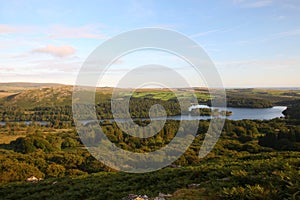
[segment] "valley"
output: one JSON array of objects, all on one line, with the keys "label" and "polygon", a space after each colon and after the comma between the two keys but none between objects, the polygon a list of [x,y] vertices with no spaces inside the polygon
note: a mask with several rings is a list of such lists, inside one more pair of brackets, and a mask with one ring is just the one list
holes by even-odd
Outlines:
[{"label": "valley", "polygon": [[[268,119],[240,119],[232,120],[226,119],[220,138],[210,153],[205,158],[199,158],[198,154],[209,126],[210,119],[192,119],[199,121],[196,137],[184,154],[171,165],[161,170],[149,173],[135,174],[119,172],[106,166],[94,158],[83,145],[74,125],[72,113],[72,86],[40,85],[29,84],[29,86],[15,85],[0,85],[5,91],[0,100],[0,121],[5,123],[0,124],[0,195],[2,199],[67,199],[121,199],[131,194],[147,195],[153,200],[159,193],[170,194],[166,199],[295,199],[299,198],[300,160],[300,128],[299,113],[300,91],[293,89],[227,89],[227,96],[228,106],[232,107],[234,116],[234,109],[258,109],[255,113],[274,106],[288,106],[283,112],[285,117],[276,117]],[[132,118],[136,118],[135,123],[142,127],[150,123],[148,111],[152,105],[157,104],[163,105],[169,118],[162,129],[155,135],[149,138],[142,138],[134,137],[122,131],[113,120],[107,120],[113,118],[110,109],[110,98],[113,88],[97,88],[96,97],[96,109],[99,122],[107,138],[118,147],[128,151],[142,153],[155,151],[168,145],[175,136],[178,129],[180,120],[171,118],[181,113],[179,104],[171,91],[159,89],[144,89],[135,92],[130,101],[130,113]],[[209,105],[210,99],[208,89],[195,89],[198,103]],[[91,140],[102,141],[92,129],[92,125],[86,124]],[[36,182],[25,182],[32,175],[42,180]],[[182,96],[188,96],[190,91],[181,88]],[[124,96],[128,95],[127,91],[118,89]],[[48,122],[40,125],[39,121]],[[187,127],[184,131],[189,134]]]}]

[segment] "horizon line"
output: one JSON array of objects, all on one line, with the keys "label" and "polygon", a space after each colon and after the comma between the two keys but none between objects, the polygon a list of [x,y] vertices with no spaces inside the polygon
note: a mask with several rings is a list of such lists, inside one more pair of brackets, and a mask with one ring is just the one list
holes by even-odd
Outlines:
[{"label": "horizon line", "polygon": [[[269,88],[270,89],[275,88],[273,89],[288,88],[300,88],[300,86],[293,86],[295,85],[289,86],[283,86],[285,85],[279,86],[244,86],[238,85],[236,86],[225,86],[222,88],[227,89],[250,89],[254,88],[263,89]],[[69,84],[57,82],[29,82],[25,81],[17,82],[19,81],[5,82],[1,82],[0,80],[0,84],[46,84],[60,85],[65,86],[76,86],[76,84]],[[190,88],[215,88],[213,89],[220,88],[221,87],[214,87],[196,86],[191,86]],[[154,87],[151,87],[147,88],[139,88],[142,89],[166,89],[168,88]],[[96,88],[115,88],[117,87],[109,86],[96,86]],[[174,89],[190,89],[186,87],[185,87],[171,87]],[[132,87],[119,87],[117,88],[126,89],[132,89]],[[93,86],[83,86],[86,87],[95,87]]]}]

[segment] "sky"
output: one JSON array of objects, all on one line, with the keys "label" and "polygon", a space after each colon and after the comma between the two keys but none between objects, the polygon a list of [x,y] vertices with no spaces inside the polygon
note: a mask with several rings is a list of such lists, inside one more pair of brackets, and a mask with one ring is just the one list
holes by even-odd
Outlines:
[{"label": "sky", "polygon": [[[68,84],[74,84],[81,66],[94,49],[107,40],[121,33],[135,29],[149,27],[155,27],[177,31],[193,40],[202,47],[216,66],[225,87],[300,87],[300,0],[188,0],[184,1],[174,0],[157,0],[79,1],[54,0],[50,1],[40,0],[0,0],[0,82],[52,82]],[[101,86],[114,86],[129,68],[143,64],[165,64],[178,69],[178,73],[182,73],[192,86],[202,86],[200,81],[188,70],[186,64],[163,52],[137,52],[119,59],[101,82]]]}]

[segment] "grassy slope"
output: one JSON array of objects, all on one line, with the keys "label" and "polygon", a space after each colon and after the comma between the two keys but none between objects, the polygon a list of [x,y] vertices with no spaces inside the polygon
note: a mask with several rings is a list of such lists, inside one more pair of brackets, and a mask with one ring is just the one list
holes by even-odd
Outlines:
[{"label": "grassy slope", "polygon": [[[57,86],[55,87],[45,87],[34,89],[27,89],[22,91],[18,93],[11,93],[11,95],[3,95],[2,101],[3,101],[5,106],[17,106],[25,108],[30,108],[38,106],[51,106],[58,105],[56,106],[67,105],[71,105],[73,86]],[[160,89],[141,89],[143,90],[138,90],[131,96],[138,98],[151,98],[156,99],[167,100],[174,99],[175,97],[174,93],[168,90]],[[113,90],[112,88],[98,88],[96,94],[99,95],[103,94],[109,97]],[[209,97],[207,92],[203,92],[201,93],[197,93],[197,97],[201,98],[207,101]],[[183,96],[185,97],[193,95],[186,90],[182,91],[176,90],[180,94],[179,97]],[[122,93],[125,96],[131,95],[130,94],[127,89],[117,89],[117,91]],[[1,92],[0,95],[1,98]]]},{"label": "grassy slope", "polygon": [[61,86],[64,84],[50,83],[38,83],[22,82],[11,82],[7,83],[0,83],[0,88],[3,87],[13,87],[26,89],[30,88],[34,88],[49,87]]},{"label": "grassy slope", "polygon": [[[29,86],[24,86],[22,91],[18,93],[14,89],[7,92],[0,92],[0,100],[4,101],[6,106],[18,106],[26,108],[30,108],[36,106],[71,105],[71,101],[73,88],[72,86],[52,86],[50,83],[46,88],[46,85],[35,85],[31,86],[29,83]],[[229,89],[226,91],[229,98],[234,97],[238,98],[259,99],[265,99],[270,101],[276,105],[284,105],[285,101],[295,100],[300,99],[300,90],[286,90],[264,89]],[[141,89],[133,92],[133,97],[142,98],[151,98],[155,99],[168,100],[176,98],[175,94],[171,91],[166,89]],[[196,89],[196,95],[198,99],[205,102],[210,98],[208,90],[202,89]],[[102,94],[109,95],[106,97],[109,97],[113,90],[113,88],[97,88],[97,94]],[[186,97],[192,95],[190,89],[174,89],[179,93],[179,97],[182,96]],[[121,91],[124,96],[130,95],[127,89],[117,89],[117,91]],[[1,90],[1,83],[0,88]]]},{"label": "grassy slope", "polygon": [[[151,197],[157,196],[159,192],[168,193],[174,193],[174,196],[168,199],[214,199],[227,198],[227,191],[235,187],[244,186],[257,196],[251,199],[281,199],[284,197],[292,197],[299,189],[293,187],[297,182],[300,177],[295,166],[299,166],[300,162],[299,157],[300,153],[294,152],[275,152],[273,153],[263,153],[252,155],[239,155],[232,157],[217,158],[205,161],[197,166],[192,166],[173,169],[164,169],[154,172],[145,174],[111,173],[99,173],[86,176],[58,178],[59,179],[49,179],[36,183],[13,183],[0,185],[0,193],[1,199],[100,199],[120,199],[132,193],[137,194],[146,194]],[[186,185],[196,183],[201,184],[196,188],[192,189],[188,189]],[[234,196],[246,195],[248,191],[242,191]]]},{"label": "grassy slope", "polygon": [[11,96],[16,94],[18,93],[10,92],[0,92],[0,99],[3,98]]},{"label": "grassy slope", "polygon": [[29,83],[17,82],[13,82],[11,83],[0,83],[0,98],[2,98],[4,96],[8,96],[10,95],[6,93],[12,93],[14,94],[22,92],[27,90],[34,89],[45,88],[54,87],[63,86],[62,84],[50,83]]},{"label": "grassy slope", "polygon": [[25,90],[19,93],[9,96],[8,96],[3,99],[5,107],[6,106],[16,106],[24,108],[32,108],[38,106],[43,106],[47,107],[52,106],[58,105],[56,106],[63,105],[71,105],[72,89],[72,87],[68,86],[59,86],[57,87],[52,87],[48,88],[48,87],[44,88],[32,89]]},{"label": "grassy slope", "polygon": [[228,97],[248,98],[251,99],[251,98],[258,99],[265,99],[271,101],[273,104],[278,105],[285,105],[285,101],[295,100],[300,99],[300,91],[298,90],[294,90],[286,89],[288,90],[278,89],[261,89],[257,88],[255,89],[228,89],[226,92]]}]

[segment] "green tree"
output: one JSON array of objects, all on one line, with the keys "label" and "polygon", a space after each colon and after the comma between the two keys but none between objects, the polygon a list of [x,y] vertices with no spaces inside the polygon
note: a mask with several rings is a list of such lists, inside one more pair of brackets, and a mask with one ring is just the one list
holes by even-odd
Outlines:
[{"label": "green tree", "polygon": [[49,177],[61,177],[65,175],[65,171],[66,171],[64,167],[63,166],[58,164],[53,163],[51,164],[47,167],[46,174]]}]

